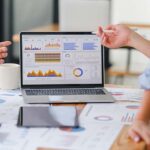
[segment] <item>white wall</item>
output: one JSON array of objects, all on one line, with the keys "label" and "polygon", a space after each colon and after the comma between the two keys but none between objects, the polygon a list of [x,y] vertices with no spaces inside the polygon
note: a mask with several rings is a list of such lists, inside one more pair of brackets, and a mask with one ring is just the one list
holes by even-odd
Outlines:
[{"label": "white wall", "polygon": [[150,24],[150,0],[112,0],[112,13],[111,11],[112,17],[112,23],[124,22],[127,23],[137,23],[146,24]]},{"label": "white wall", "polygon": [[110,23],[110,0],[60,0],[59,5],[59,12],[60,26],[60,30],[71,31],[96,31],[98,26],[100,25],[105,26]]},{"label": "white wall", "polygon": [[[137,24],[146,24],[150,25],[150,0],[112,0],[111,5],[111,23],[114,24],[120,23]],[[133,71],[138,71],[142,72],[146,67],[149,63],[149,59],[145,56],[137,51],[133,51],[131,55],[131,60],[130,69]],[[124,67],[125,63],[127,59],[127,52],[122,52],[121,48],[120,50],[114,51],[116,50],[112,50],[110,56],[112,61],[114,65]],[[150,28],[146,29],[139,28],[138,31],[139,33],[145,37],[150,40]],[[121,60],[118,58],[122,58]]]}]

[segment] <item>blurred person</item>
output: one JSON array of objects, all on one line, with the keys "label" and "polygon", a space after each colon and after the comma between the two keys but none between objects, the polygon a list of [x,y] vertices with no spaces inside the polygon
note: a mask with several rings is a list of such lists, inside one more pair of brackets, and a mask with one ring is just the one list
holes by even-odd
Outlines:
[{"label": "blurred person", "polygon": [[[119,25],[111,25],[107,26],[105,30],[101,27],[98,28],[98,32],[97,34],[100,38],[101,36],[101,41],[104,46],[111,48],[118,48],[124,46],[126,46],[133,47],[141,52],[149,58],[150,58],[150,41],[146,39],[145,39],[137,33],[132,30],[126,26],[121,24],[117,24]],[[136,142],[142,141],[141,140],[141,139],[145,141],[149,149],[150,149],[150,66],[140,77],[140,82],[141,86],[144,90],[144,96],[142,101],[142,105],[140,108],[139,112],[138,112],[132,125],[128,132],[129,137],[130,137]]]}]

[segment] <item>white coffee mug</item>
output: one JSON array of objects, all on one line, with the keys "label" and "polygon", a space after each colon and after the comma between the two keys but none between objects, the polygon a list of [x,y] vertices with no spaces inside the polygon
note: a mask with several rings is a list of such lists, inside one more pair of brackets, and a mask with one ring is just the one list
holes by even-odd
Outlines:
[{"label": "white coffee mug", "polygon": [[11,89],[15,89],[19,88],[20,84],[20,66],[18,64],[10,63],[6,63],[4,64],[0,64],[0,89],[7,90]]}]

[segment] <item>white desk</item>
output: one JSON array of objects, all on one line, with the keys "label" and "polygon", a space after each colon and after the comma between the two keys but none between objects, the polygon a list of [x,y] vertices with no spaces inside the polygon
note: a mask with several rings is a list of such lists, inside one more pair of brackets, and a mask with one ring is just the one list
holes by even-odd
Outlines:
[{"label": "white desk", "polygon": [[[105,118],[103,122],[98,121],[94,120],[91,113],[89,117],[85,118],[83,113],[81,116],[82,128],[78,129],[73,129],[69,128],[65,129],[59,128],[17,128],[16,125],[18,115],[18,111],[20,106],[25,105],[22,98],[21,94],[19,90],[0,91],[0,122],[3,124],[0,128],[0,150],[31,150],[42,149],[38,147],[44,147],[49,149],[52,148],[56,150],[61,149],[66,149],[66,147],[70,148],[75,147],[79,147],[76,149],[84,149],[88,150],[93,144],[96,145],[97,143],[97,147],[91,149],[94,150],[98,150],[102,148],[103,150],[107,150],[111,143],[114,139],[118,133],[121,126],[125,123],[131,123],[133,119],[130,115],[134,116],[137,110],[135,106],[139,105],[139,99],[141,99],[142,91],[133,90],[133,92],[131,88],[129,96],[124,94],[128,93],[127,89],[122,89],[120,90],[111,88],[109,89],[116,98],[122,100],[116,103],[117,107],[113,104],[98,104],[100,106],[93,106],[100,108],[97,112],[99,116],[103,115],[101,107],[106,112],[108,116],[112,112],[115,107],[123,113],[125,113],[124,116],[119,115],[111,116],[115,118],[111,123],[105,123]],[[124,99],[132,99],[132,102],[125,102]],[[127,105],[129,109],[128,115],[126,111]],[[107,105],[106,108],[110,107],[107,111],[104,106]],[[87,108],[83,111],[85,114]],[[108,142],[106,139],[109,137]],[[139,95],[136,94],[141,92]],[[136,103],[133,101],[137,101]],[[112,123],[114,124],[112,127]],[[113,107],[110,106],[113,105]]]}]

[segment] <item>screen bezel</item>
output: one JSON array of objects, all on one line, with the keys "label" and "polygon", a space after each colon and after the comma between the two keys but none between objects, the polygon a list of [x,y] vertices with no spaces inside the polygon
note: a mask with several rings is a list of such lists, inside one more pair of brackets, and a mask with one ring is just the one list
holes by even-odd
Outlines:
[{"label": "screen bezel", "polygon": [[23,35],[96,35],[91,32],[21,32],[20,35],[20,62],[21,70],[20,68],[21,80],[21,88],[88,88],[99,87],[103,87],[104,85],[104,54],[103,50],[104,52],[104,48],[101,44],[101,55],[102,53],[101,57],[102,71],[102,83],[94,84],[51,84],[47,85],[41,84],[31,85],[33,84],[27,85],[23,85],[23,58],[22,54],[23,55],[22,38]]}]

